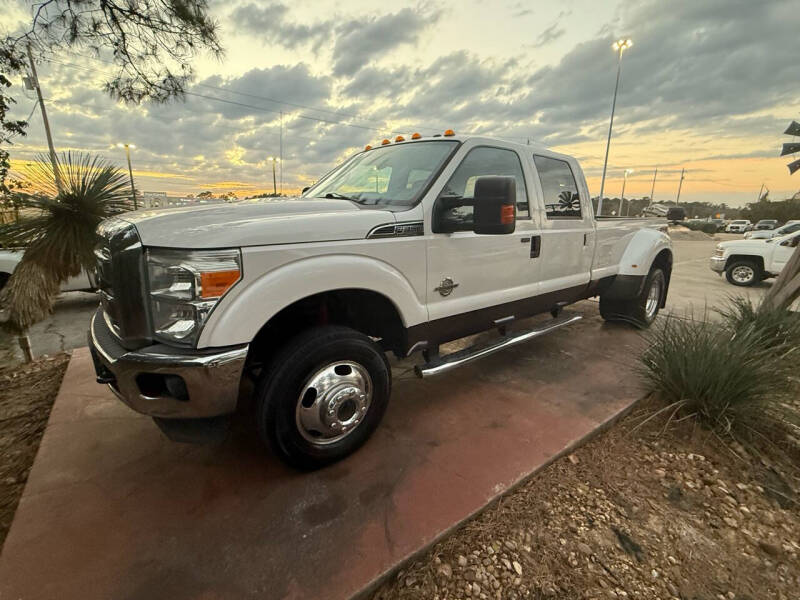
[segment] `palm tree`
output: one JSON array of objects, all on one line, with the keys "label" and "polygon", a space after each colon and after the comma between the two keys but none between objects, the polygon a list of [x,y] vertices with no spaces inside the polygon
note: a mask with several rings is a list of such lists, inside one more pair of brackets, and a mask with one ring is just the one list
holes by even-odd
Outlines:
[{"label": "palm tree", "polygon": [[[32,359],[27,333],[28,328],[50,314],[61,284],[85,269],[91,273],[94,265],[93,249],[96,226],[105,218],[130,209],[130,190],[126,174],[100,157],[70,152],[62,154],[55,167],[46,156],[41,156],[22,173],[29,187],[17,195],[21,216],[16,223],[0,225],[0,244],[9,247],[25,247],[22,259],[0,294],[0,320],[5,328],[16,334],[27,360]],[[59,170],[63,189],[56,189],[54,167]]]}]

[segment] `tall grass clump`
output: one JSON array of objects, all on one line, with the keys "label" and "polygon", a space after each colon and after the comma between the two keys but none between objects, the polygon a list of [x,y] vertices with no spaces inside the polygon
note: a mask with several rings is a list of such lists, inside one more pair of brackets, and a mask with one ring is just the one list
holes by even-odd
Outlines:
[{"label": "tall grass clump", "polygon": [[660,412],[666,412],[671,417],[692,417],[705,427],[721,435],[729,435],[740,441],[757,438],[784,441],[798,438],[797,376],[800,357],[800,326],[795,315],[786,311],[761,312],[744,299],[736,299],[721,311],[722,322],[670,316],[646,334],[647,347],[641,358],[639,372],[648,390],[660,398],[666,405]]}]

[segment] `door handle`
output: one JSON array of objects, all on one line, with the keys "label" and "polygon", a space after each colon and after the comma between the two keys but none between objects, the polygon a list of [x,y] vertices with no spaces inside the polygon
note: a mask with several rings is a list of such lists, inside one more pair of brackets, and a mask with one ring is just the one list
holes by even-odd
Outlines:
[{"label": "door handle", "polygon": [[537,235],[531,237],[531,241],[530,258],[535,258],[539,257],[541,248],[541,236]]}]

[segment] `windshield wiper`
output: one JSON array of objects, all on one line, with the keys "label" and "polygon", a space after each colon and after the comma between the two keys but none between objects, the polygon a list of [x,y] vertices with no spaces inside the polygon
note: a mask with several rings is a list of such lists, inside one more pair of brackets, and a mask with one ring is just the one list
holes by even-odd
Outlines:
[{"label": "windshield wiper", "polygon": [[357,199],[346,195],[340,194],[336,192],[329,192],[325,194],[324,198],[329,199],[340,199],[344,200],[357,201]]}]

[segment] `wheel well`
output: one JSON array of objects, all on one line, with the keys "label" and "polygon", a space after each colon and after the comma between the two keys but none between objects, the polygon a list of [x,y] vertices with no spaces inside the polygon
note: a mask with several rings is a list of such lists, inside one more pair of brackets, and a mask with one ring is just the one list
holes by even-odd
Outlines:
[{"label": "wheel well", "polygon": [[385,350],[403,352],[406,338],[404,325],[397,309],[391,300],[379,293],[361,289],[340,289],[316,294],[294,302],[277,313],[260,329],[251,343],[249,361],[262,364],[269,360],[270,356],[286,341],[302,331],[313,327],[332,324],[347,326],[376,339]]},{"label": "wheel well", "polygon": [[754,263],[757,267],[759,269],[760,273],[764,273],[764,262],[763,257],[755,255],[732,255],[728,257],[726,262],[725,269],[727,270],[732,263],[739,261]]},{"label": "wheel well", "polygon": [[664,291],[660,308],[665,308],[667,295],[669,289],[673,260],[673,255],[671,250],[665,248],[658,253],[654,260],[651,268],[656,267],[661,268],[665,275],[666,282],[666,288]]},{"label": "wheel well", "polygon": [[0,289],[1,291],[9,279],[11,275],[11,274],[3,272],[0,272]]}]

